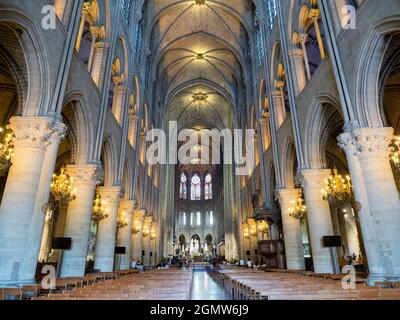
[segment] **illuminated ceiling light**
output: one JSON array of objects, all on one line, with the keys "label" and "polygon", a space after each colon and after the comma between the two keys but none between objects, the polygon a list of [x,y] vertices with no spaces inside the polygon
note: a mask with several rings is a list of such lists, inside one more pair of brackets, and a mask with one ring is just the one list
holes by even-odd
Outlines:
[{"label": "illuminated ceiling light", "polygon": [[206,0],[195,0],[195,4],[201,6],[201,5],[205,5],[206,4]]},{"label": "illuminated ceiling light", "polygon": [[289,208],[289,216],[295,219],[299,220],[303,220],[306,216],[307,212],[307,208],[305,204],[304,205],[304,200],[302,195],[302,191],[300,191],[298,197],[296,201],[292,201],[292,204],[293,206]]},{"label": "illuminated ceiling light", "polygon": [[325,180],[326,187],[322,191],[323,199],[327,201],[333,205],[342,205],[351,200],[353,196],[353,191],[350,176],[343,177],[339,174],[337,168],[333,168],[333,174],[329,178]]},{"label": "illuminated ceiling light", "polygon": [[208,95],[202,92],[199,92],[197,93],[192,96],[193,100],[193,102],[195,102],[202,103],[207,102],[208,96]]},{"label": "illuminated ceiling light", "polygon": [[199,52],[196,56],[196,59],[199,60],[204,60],[205,56],[204,58],[204,54],[200,53]]}]

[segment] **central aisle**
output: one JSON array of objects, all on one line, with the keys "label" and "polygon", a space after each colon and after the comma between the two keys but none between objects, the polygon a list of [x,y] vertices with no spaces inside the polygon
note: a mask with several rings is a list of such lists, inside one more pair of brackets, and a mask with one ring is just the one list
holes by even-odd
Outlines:
[{"label": "central aisle", "polygon": [[195,270],[193,277],[193,286],[192,291],[191,300],[231,300],[231,298],[227,292],[216,282],[214,280],[206,270]]}]

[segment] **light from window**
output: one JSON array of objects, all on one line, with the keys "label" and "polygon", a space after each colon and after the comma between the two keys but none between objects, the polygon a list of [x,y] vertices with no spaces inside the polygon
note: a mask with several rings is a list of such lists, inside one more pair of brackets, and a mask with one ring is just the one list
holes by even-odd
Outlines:
[{"label": "light from window", "polygon": [[269,26],[270,30],[272,30],[274,25],[275,19],[277,15],[277,9],[276,0],[264,0],[264,4],[266,8],[267,12]]},{"label": "light from window", "polygon": [[186,226],[186,212],[180,212],[179,219],[179,224],[182,226]]},{"label": "light from window", "polygon": [[258,65],[261,65],[264,57],[265,55],[264,41],[260,24],[259,23],[259,15],[257,9],[255,12],[254,18],[255,22],[256,42],[257,57],[258,59]]},{"label": "light from window", "polygon": [[212,191],[213,193],[212,186],[212,178],[211,174],[207,174],[206,178],[205,179],[205,200],[211,200],[213,197]]},{"label": "light from window", "polygon": [[199,212],[197,212],[196,222],[197,226],[200,226],[201,224],[201,213]]},{"label": "light from window", "polygon": [[123,11],[126,24],[129,25],[130,23],[131,14],[132,10],[132,0],[122,0],[122,9]]},{"label": "light from window", "polygon": [[179,194],[179,198],[185,200],[187,199],[187,178],[185,174],[183,172],[180,179],[180,187]]},{"label": "light from window", "polygon": [[214,225],[214,222],[213,211],[210,211],[209,216],[209,225],[212,226]]},{"label": "light from window", "polygon": [[201,180],[198,174],[194,174],[191,180],[191,200],[195,201],[196,200],[201,200]]},{"label": "light from window", "polygon": [[194,224],[194,215],[193,211],[190,215],[190,225],[193,226]]}]

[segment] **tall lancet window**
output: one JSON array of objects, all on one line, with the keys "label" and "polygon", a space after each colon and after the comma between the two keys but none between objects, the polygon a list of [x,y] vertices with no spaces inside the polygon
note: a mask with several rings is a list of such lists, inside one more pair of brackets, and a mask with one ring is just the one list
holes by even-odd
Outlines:
[{"label": "tall lancet window", "polygon": [[264,0],[264,2],[267,12],[268,18],[268,22],[270,30],[272,30],[277,16],[277,7],[276,0]]},{"label": "tall lancet window", "polygon": [[265,54],[264,42],[261,28],[259,18],[259,14],[257,10],[255,12],[254,18],[255,22],[256,42],[257,56],[258,60],[258,64],[261,65]]},{"label": "tall lancet window", "polygon": [[194,174],[192,177],[191,182],[191,200],[195,201],[196,200],[201,200],[201,180],[198,174]]},{"label": "tall lancet window", "polygon": [[180,199],[186,200],[187,198],[187,178],[185,174],[186,173],[182,173],[180,179],[180,189],[179,191]]},{"label": "tall lancet window", "polygon": [[213,198],[212,183],[212,178],[211,174],[207,174],[207,175],[205,179],[205,200],[211,200]]},{"label": "tall lancet window", "polygon": [[132,11],[132,0],[122,0],[122,9],[123,11],[126,24],[128,25],[130,24],[130,20]]}]

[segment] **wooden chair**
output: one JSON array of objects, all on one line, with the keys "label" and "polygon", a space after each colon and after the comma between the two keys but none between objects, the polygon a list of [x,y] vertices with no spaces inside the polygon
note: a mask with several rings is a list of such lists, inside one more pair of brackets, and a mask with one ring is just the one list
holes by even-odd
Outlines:
[{"label": "wooden chair", "polygon": [[13,300],[8,298],[12,297],[17,300],[22,300],[23,293],[21,288],[5,288],[3,292],[5,297],[3,298],[6,300]]}]

